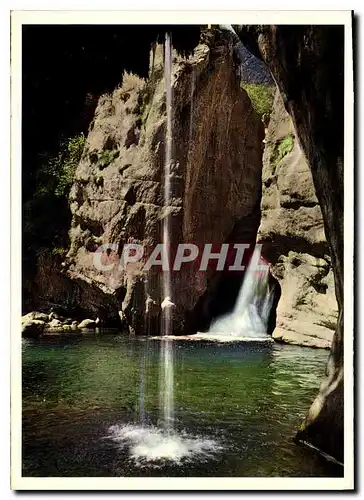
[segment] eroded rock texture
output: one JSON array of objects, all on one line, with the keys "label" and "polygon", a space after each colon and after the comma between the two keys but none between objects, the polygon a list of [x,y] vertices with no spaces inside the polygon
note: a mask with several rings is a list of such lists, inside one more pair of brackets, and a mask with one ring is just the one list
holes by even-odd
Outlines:
[{"label": "eroded rock texture", "polygon": [[339,459],[343,460],[343,295],[344,288],[343,249],[343,161],[344,131],[344,26],[285,26],[281,25],[267,26],[247,26],[238,29],[240,37],[249,45],[250,49],[261,56],[270,68],[280,90],[286,108],[292,118],[297,135],[311,170],[316,193],[322,212],[325,232],[330,252],[335,284],[335,290],[338,306],[338,320],[332,344],[327,371],[327,376],[298,436],[301,440],[307,440]]},{"label": "eroded rock texture", "polygon": [[[142,271],[147,255],[162,238],[162,222],[167,213],[171,215],[172,248],[181,242],[202,245],[207,242],[220,245],[232,234],[237,222],[249,217],[259,204],[261,187],[261,161],[264,131],[263,126],[253,110],[248,97],[240,88],[230,42],[216,31],[207,33],[188,60],[173,53],[172,177],[170,206],[163,208],[163,194],[166,122],[163,46],[157,46],[151,55],[151,68],[148,81],[127,74],[120,88],[100,98],[70,196],[70,205],[73,216],[70,234],[71,246],[67,259],[68,275],[79,283],[83,290],[94,289],[107,300],[115,312],[119,311],[131,331],[141,334],[159,332],[160,306],[162,300],[161,273],[158,268],[147,273]],[[174,332],[183,331],[193,318],[195,305],[206,289],[211,273],[198,272],[197,267],[188,266],[172,275],[172,301],[176,304]],[[124,271],[116,264],[112,270],[101,272],[95,268],[93,259],[98,246],[108,243],[116,244],[116,253],[120,256],[124,243],[141,243],[145,249],[144,261],[130,265]],[[240,228],[240,237],[244,239],[244,230]]]},{"label": "eroded rock texture", "polygon": [[261,207],[262,212],[258,238],[263,245],[265,255],[271,264],[271,271],[281,286],[281,294],[276,313],[276,327],[273,333],[273,338],[294,344],[330,348],[337,320],[337,307],[331,261],[325,235],[322,214],[315,192],[310,169],[300,146],[290,117],[285,108],[278,90],[273,105],[273,109],[265,140],[266,144],[263,156],[263,171],[262,176],[263,186]]}]

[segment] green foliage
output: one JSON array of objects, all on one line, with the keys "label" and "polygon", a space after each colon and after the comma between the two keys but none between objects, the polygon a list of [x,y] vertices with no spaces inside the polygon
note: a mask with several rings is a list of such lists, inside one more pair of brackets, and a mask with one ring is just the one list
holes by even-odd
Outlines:
[{"label": "green foliage", "polygon": [[140,91],[138,97],[137,105],[134,110],[134,113],[138,116],[139,120],[139,125],[145,129],[146,123],[151,109],[152,103],[152,96],[153,98],[151,86],[150,85]]},{"label": "green foliage", "polygon": [[57,158],[57,164],[59,167],[59,177],[58,184],[55,191],[56,196],[61,196],[68,195],[71,186],[73,182],[76,169],[82,155],[85,143],[85,136],[81,134],[73,138],[70,138],[66,143],[64,149]]},{"label": "green foliage", "polygon": [[141,109],[141,123],[144,129],[145,129],[147,120],[150,112],[151,106],[151,102],[149,105],[146,99],[143,102]]},{"label": "green foliage", "polygon": [[58,155],[51,157],[44,155],[42,164],[37,173],[37,185],[35,197],[40,197],[54,195],[57,197],[67,197],[74,179],[75,171],[81,158],[85,142],[85,135],[81,134],[67,140],[62,143]]},{"label": "green foliage", "polygon": [[81,158],[85,142],[85,137],[83,133],[61,142],[58,154],[43,153],[39,156],[35,170],[35,183],[32,189],[32,196],[23,201],[23,254],[28,266],[33,265],[39,256],[38,252],[42,249],[52,249],[53,255],[63,255],[68,241],[68,232],[71,216],[68,204],[68,196],[73,181],[76,168]]},{"label": "green foliage", "polygon": [[59,257],[60,259],[64,258],[67,252],[65,248],[57,246],[52,246],[54,247],[49,248],[45,246],[40,246],[42,247],[37,248],[36,253],[38,261],[42,261],[44,259],[55,258]]},{"label": "green foliage", "polygon": [[280,158],[283,158],[284,156],[292,151],[294,143],[294,139],[292,135],[288,135],[281,141],[280,142],[278,146],[278,154]]},{"label": "green foliage", "polygon": [[101,169],[105,168],[115,160],[119,155],[119,151],[107,149],[103,151],[102,152],[97,162],[97,166]]},{"label": "green foliage", "polygon": [[65,249],[61,247],[56,247],[52,248],[52,255],[55,256],[65,257],[66,253],[67,253],[66,249]]},{"label": "green foliage", "polygon": [[263,121],[267,121],[268,120],[272,110],[274,95],[276,89],[274,85],[260,84],[246,84],[242,84],[242,88],[246,91],[250,99],[254,109]]},{"label": "green foliage", "polygon": [[274,172],[277,166],[284,157],[292,151],[294,144],[294,137],[290,134],[283,139],[277,142],[275,145],[271,155],[271,163],[273,171]]}]

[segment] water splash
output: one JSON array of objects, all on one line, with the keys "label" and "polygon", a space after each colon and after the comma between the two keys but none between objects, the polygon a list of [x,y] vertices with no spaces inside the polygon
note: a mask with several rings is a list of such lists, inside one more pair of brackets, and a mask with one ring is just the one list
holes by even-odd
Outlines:
[{"label": "water splash", "polygon": [[153,464],[157,466],[162,462],[170,462],[177,465],[197,459],[201,462],[208,460],[223,448],[215,440],[198,437],[192,437],[185,433],[167,433],[163,430],[155,427],[147,427],[135,425],[114,425],[109,428],[109,434],[107,437],[116,443],[121,450],[127,449],[129,455],[136,465],[140,466]]},{"label": "water splash", "polygon": [[241,337],[249,339],[259,339],[270,338],[267,332],[269,316],[274,298],[273,291],[269,286],[269,270],[268,266],[261,266],[257,269],[260,258],[261,245],[256,245],[252,258],[246,270],[243,283],[241,288],[233,311],[230,313],[216,319],[211,326],[207,335],[215,335]]}]

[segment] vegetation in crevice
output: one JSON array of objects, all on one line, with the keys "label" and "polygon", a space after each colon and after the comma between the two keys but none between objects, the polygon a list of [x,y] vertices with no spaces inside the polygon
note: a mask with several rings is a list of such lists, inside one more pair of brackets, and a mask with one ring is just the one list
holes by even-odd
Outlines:
[{"label": "vegetation in crevice", "polygon": [[245,91],[250,99],[253,107],[256,112],[264,123],[268,123],[271,112],[272,112],[274,96],[276,91],[275,85],[271,85],[259,83],[243,83],[241,86]]},{"label": "vegetation in crevice", "polygon": [[135,112],[138,116],[140,120],[140,126],[145,130],[146,125],[152,106],[154,95],[156,90],[156,86],[155,81],[151,79],[139,93],[138,98],[137,107]]},{"label": "vegetation in crevice", "polygon": [[294,142],[294,137],[291,133],[281,140],[274,144],[273,149],[271,153],[271,164],[274,175],[276,168],[283,158],[293,150]]},{"label": "vegetation in crevice", "polygon": [[101,170],[105,168],[113,162],[119,155],[119,151],[107,149],[103,151],[102,152],[97,162],[97,168],[98,166]]}]

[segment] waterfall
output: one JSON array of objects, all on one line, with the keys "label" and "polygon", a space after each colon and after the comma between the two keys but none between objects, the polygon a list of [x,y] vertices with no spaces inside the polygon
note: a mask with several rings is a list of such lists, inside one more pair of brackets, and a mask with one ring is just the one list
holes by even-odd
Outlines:
[{"label": "waterfall", "polygon": [[269,286],[269,270],[268,266],[264,266],[256,267],[259,263],[261,249],[260,245],[256,245],[253,255],[246,270],[243,282],[234,308],[232,312],[216,319],[211,326],[207,335],[211,335],[241,337],[248,339],[259,339],[270,338],[267,332],[269,316],[273,301],[273,290]]},{"label": "waterfall", "polygon": [[141,426],[145,425],[145,381],[146,375],[145,371],[146,365],[146,355],[145,351],[144,351],[141,356],[141,370],[140,383],[139,404],[139,416]]},{"label": "waterfall", "polygon": [[[169,263],[171,226],[170,222],[171,216],[169,209],[171,201],[171,170],[172,148],[172,45],[170,35],[166,32],[165,43],[165,50],[164,71],[166,95],[166,112],[167,116],[166,123],[165,153],[164,174],[164,210],[165,210],[163,222],[163,243],[166,256]],[[174,400],[173,387],[174,383],[173,366],[173,341],[166,339],[161,342],[160,387],[160,398],[161,416],[164,427],[169,431],[173,428],[174,412]],[[171,316],[173,305],[171,300],[172,296],[171,287],[171,275],[170,270],[163,271],[163,295],[164,299],[162,303],[162,331],[163,335],[167,336],[171,334]]]},{"label": "waterfall", "polygon": [[[170,217],[169,209],[171,201],[171,175],[172,139],[172,86],[171,82],[172,74],[172,49],[170,35],[166,32],[165,45],[165,60],[164,71],[166,95],[166,112],[167,116],[166,121],[165,146],[164,179],[164,205],[163,234],[162,238],[165,254],[169,263],[170,249]],[[170,270],[163,271],[163,293],[164,301],[171,301],[171,277]],[[168,306],[163,308],[163,334],[168,336],[171,332],[170,330],[171,324],[171,307]]]}]

